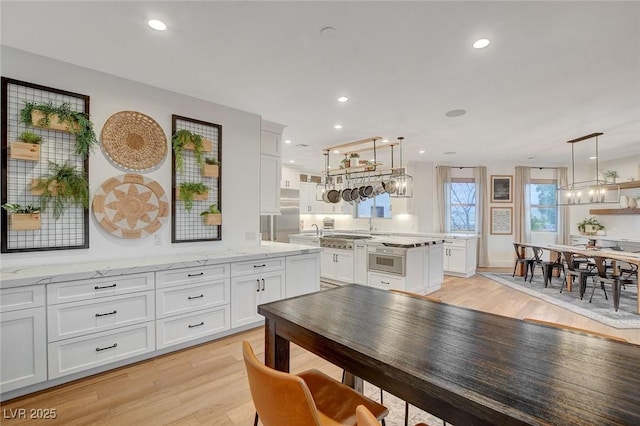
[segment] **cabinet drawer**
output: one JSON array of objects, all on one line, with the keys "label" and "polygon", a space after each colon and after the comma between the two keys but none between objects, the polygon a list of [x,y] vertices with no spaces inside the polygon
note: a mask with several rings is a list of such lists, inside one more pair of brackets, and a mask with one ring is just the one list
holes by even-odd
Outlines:
[{"label": "cabinet drawer", "polygon": [[452,247],[466,247],[466,240],[458,239],[445,239],[445,246]]},{"label": "cabinet drawer", "polygon": [[368,277],[368,282],[369,286],[387,290],[391,289],[395,289],[405,291],[405,278],[392,276],[385,274],[381,274],[369,272]]},{"label": "cabinet drawer", "polygon": [[156,310],[158,318],[190,312],[219,305],[228,304],[230,301],[230,279],[226,278],[208,283],[174,287],[157,290],[156,306]]},{"label": "cabinet drawer", "polygon": [[55,342],[48,345],[48,353],[49,379],[52,379],[146,353],[155,350],[155,338],[154,321],[149,322],[102,333]]},{"label": "cabinet drawer", "polygon": [[63,303],[81,300],[93,299],[154,289],[154,277],[153,273],[126,275],[109,278],[101,278],[64,282],[47,285],[47,289],[48,305]]},{"label": "cabinet drawer", "polygon": [[29,286],[10,288],[0,290],[0,312],[6,312],[37,307],[44,306],[45,302],[45,285],[39,285],[37,286]]},{"label": "cabinet drawer", "polygon": [[49,342],[54,341],[139,323],[154,319],[154,292],[150,291],[128,295],[115,296],[90,302],[82,301],[50,306],[48,308],[48,328]]},{"label": "cabinet drawer", "polygon": [[157,321],[156,339],[158,349],[174,345],[208,335],[224,331],[230,329],[230,309],[229,305],[219,307],[196,313],[180,315],[160,320]]},{"label": "cabinet drawer", "polygon": [[192,284],[230,277],[229,266],[228,262],[223,264],[193,268],[185,268],[160,272],[156,273],[157,288],[161,288],[181,285]]},{"label": "cabinet drawer", "polygon": [[251,273],[260,273],[264,272],[284,269],[285,265],[285,256],[280,258],[263,259],[254,261],[236,262],[231,264],[231,272],[233,276],[243,275]]}]

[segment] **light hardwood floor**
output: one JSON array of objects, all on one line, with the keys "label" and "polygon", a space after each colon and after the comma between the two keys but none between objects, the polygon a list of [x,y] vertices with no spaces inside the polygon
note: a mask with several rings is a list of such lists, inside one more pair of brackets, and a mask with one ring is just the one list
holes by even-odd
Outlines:
[{"label": "light hardwood floor", "polygon": [[[2,403],[2,416],[0,423],[4,425],[156,425],[252,425],[254,411],[247,383],[241,352],[241,340],[248,339],[260,357],[263,346],[263,327],[167,355]],[[476,275],[468,279],[447,277],[442,289],[433,294],[444,302],[517,318],[532,317],[597,331],[626,338],[633,343],[640,344],[640,330],[620,330],[604,325]],[[297,372],[310,368],[318,368],[338,379],[343,370],[295,346],[292,348],[291,371]],[[52,420],[9,419],[11,413],[20,408],[26,409],[27,417],[32,409],[56,409],[57,418]]]}]

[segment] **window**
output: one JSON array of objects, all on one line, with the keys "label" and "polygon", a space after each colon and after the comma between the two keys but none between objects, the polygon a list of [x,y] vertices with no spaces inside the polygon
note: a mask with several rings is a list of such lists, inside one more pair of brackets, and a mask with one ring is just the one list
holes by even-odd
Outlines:
[{"label": "window", "polygon": [[557,232],[557,220],[558,212],[556,203],[557,185],[555,180],[533,180],[529,186],[530,205],[531,231],[544,232]]},{"label": "window", "polygon": [[450,227],[452,232],[476,231],[476,187],[475,180],[471,178],[452,178],[450,186]]},{"label": "window", "polygon": [[354,209],[356,218],[368,218],[372,217],[377,218],[391,218],[391,201],[388,193],[384,193],[371,198],[369,198],[356,204],[357,207]]}]

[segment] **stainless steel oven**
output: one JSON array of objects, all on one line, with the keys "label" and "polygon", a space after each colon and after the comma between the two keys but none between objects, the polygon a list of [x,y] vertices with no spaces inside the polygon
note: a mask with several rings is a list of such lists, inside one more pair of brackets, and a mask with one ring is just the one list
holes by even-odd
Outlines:
[{"label": "stainless steel oven", "polygon": [[406,272],[406,248],[401,248],[374,245],[369,246],[368,259],[368,270],[374,272],[379,272],[401,276],[405,276]]}]

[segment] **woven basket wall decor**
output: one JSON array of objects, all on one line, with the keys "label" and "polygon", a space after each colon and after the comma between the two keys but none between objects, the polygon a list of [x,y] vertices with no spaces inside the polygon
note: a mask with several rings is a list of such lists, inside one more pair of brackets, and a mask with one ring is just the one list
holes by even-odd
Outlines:
[{"label": "woven basket wall decor", "polygon": [[159,183],[151,179],[138,174],[127,174],[109,178],[101,185],[93,199],[92,206],[95,217],[102,227],[111,234],[122,238],[137,239],[154,233],[160,229],[163,222],[169,213],[169,203],[165,192]]},{"label": "woven basket wall decor", "polygon": [[145,171],[153,168],[162,162],[167,152],[167,139],[165,133],[157,122],[147,115],[134,111],[122,111],[112,115],[106,122],[102,129],[101,140],[103,148],[108,157],[117,165],[125,169],[137,171]]}]

